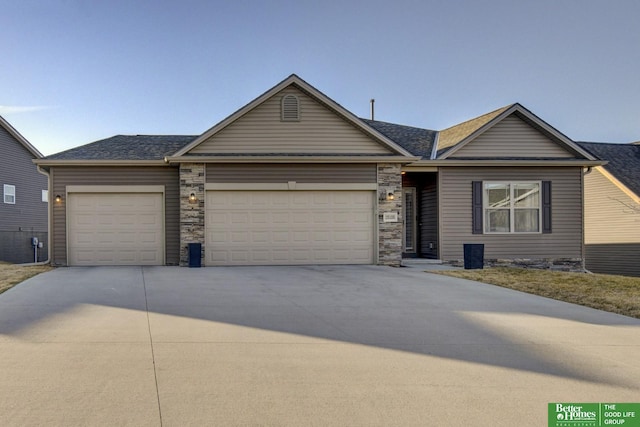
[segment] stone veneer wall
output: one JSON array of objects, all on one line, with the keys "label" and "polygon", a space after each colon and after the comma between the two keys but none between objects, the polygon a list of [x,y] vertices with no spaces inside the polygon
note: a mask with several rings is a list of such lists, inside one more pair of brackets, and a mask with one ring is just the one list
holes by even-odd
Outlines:
[{"label": "stone veneer wall", "polygon": [[[204,266],[204,255],[205,249],[204,245],[205,235],[205,213],[204,209],[205,197],[205,164],[185,163],[180,165],[180,266],[187,266],[189,261],[188,247],[188,243],[202,243],[202,250],[201,261]],[[192,192],[197,196],[197,202],[190,202],[189,197]]]},{"label": "stone veneer wall", "polygon": [[[393,266],[400,266],[402,259],[402,233],[403,227],[402,220],[402,185],[401,166],[398,164],[378,164],[377,172],[378,194],[378,239],[379,243],[378,254],[378,264]],[[387,212],[395,212],[398,216],[398,222],[383,222],[383,214]],[[394,196],[394,200],[387,200],[386,195],[389,190],[393,190]]]},{"label": "stone veneer wall", "polygon": [[[585,271],[584,262],[581,258],[551,258],[547,259],[484,259],[484,267],[515,267],[537,269],[545,269],[557,271],[583,272]],[[464,260],[448,260],[442,262],[445,264],[460,267],[464,267]]]}]

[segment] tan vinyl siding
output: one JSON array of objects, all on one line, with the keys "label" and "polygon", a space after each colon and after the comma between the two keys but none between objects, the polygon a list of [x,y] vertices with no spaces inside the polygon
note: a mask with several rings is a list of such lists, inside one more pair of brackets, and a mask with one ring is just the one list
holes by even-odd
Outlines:
[{"label": "tan vinyl siding", "polygon": [[[227,153],[245,154],[249,153],[260,154],[306,153],[323,154],[390,154],[391,151],[297,88],[289,87],[266,101],[190,151],[193,154],[220,154]],[[287,94],[292,94],[298,97],[300,104],[300,121],[281,121],[281,98]]]},{"label": "tan vinyl siding", "polygon": [[364,164],[206,164],[206,183],[281,183],[291,181],[303,183],[375,183],[377,178],[376,165]]},{"label": "tan vinyl siding", "polygon": [[515,115],[507,117],[453,154],[449,158],[469,157],[473,158],[480,157],[505,157],[528,158],[574,158],[573,154],[567,151],[540,132]]},{"label": "tan vinyl siding", "polygon": [[640,264],[637,257],[640,252],[640,205],[600,172],[597,168],[585,176],[585,226],[586,268],[596,273],[620,274],[640,276]]},{"label": "tan vinyl siding", "polygon": [[618,243],[640,243],[640,206],[630,197],[600,172],[598,167],[585,176],[585,244]]},{"label": "tan vinyl siding", "polygon": [[[463,243],[485,243],[485,259],[505,259],[582,258],[582,169],[578,167],[554,168],[465,168],[440,168],[440,233],[441,246],[440,257],[444,260],[463,260]],[[552,181],[552,234],[472,234],[472,181],[489,181],[497,181]]]},{"label": "tan vinyl siding", "polygon": [[165,185],[165,237],[166,265],[177,265],[179,261],[179,222],[179,184],[178,169],[170,167],[51,167],[52,190],[53,196],[59,194],[63,196],[64,200],[61,204],[52,203],[53,207],[52,217],[54,234],[52,236],[52,264],[57,265],[66,265],[67,261],[66,244],[66,199],[67,201],[66,186],[71,185]]}]

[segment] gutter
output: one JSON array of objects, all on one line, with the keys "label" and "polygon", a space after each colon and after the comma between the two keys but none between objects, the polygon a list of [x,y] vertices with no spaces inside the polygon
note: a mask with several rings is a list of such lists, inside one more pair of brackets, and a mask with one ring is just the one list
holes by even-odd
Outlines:
[{"label": "gutter", "polygon": [[56,166],[166,166],[164,159],[154,160],[66,160],[44,159],[36,159],[32,161],[37,165],[49,167]]},{"label": "gutter", "polygon": [[393,156],[381,155],[383,156],[370,156],[366,155],[362,156],[315,156],[311,155],[307,156],[290,156],[282,155],[270,156],[250,155],[240,156],[232,155],[230,156],[194,156],[190,157],[182,156],[169,156],[165,157],[164,161],[169,164],[178,163],[395,163],[410,164],[419,160],[419,157]]},{"label": "gutter", "polygon": [[416,166],[436,166],[440,167],[453,166],[477,167],[481,166],[500,167],[529,166],[541,167],[548,166],[579,166],[586,167],[601,166],[607,163],[606,161],[594,160],[539,160],[535,159],[529,160],[522,159],[522,160],[475,159],[471,160],[457,159],[442,159],[438,160],[422,160],[407,164],[408,168]]}]

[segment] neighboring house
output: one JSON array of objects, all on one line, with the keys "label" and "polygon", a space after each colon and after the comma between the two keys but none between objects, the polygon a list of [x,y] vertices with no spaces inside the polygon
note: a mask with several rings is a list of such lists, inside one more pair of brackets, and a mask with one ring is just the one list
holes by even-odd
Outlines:
[{"label": "neighboring house", "polygon": [[609,163],[593,168],[585,177],[585,227],[586,269],[599,273],[640,276],[640,145],[633,144],[586,143],[580,142],[580,146]]},{"label": "neighboring house", "polygon": [[440,132],[359,118],[294,74],[199,136],[116,136],[41,159],[37,163],[50,172],[52,193],[61,201],[51,204],[53,265],[185,265],[189,263],[188,243],[201,243],[204,266],[292,264],[371,264],[400,265],[403,257],[427,257],[454,263],[462,261],[464,243],[484,243],[487,263],[504,260],[581,268],[583,260],[583,169],[603,163],[517,103]]},{"label": "neighboring house", "polygon": [[0,176],[0,261],[15,263],[27,263],[35,261],[36,255],[32,242],[32,238],[36,237],[43,247],[37,249],[38,262],[47,260],[48,198],[48,180],[46,175],[39,173],[32,160],[42,158],[42,154],[34,147],[2,117],[0,117]]}]

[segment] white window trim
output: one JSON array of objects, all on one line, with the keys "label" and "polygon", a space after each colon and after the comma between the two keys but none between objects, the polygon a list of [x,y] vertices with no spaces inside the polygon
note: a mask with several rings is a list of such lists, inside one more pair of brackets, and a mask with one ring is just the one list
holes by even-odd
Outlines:
[{"label": "white window trim", "polygon": [[[5,204],[16,204],[16,190],[15,185],[4,184],[3,187],[3,200]],[[7,201],[7,196],[12,196],[13,200],[11,201]]]},{"label": "white window trim", "polygon": [[[482,187],[483,209],[483,230],[484,234],[499,235],[499,234],[506,235],[519,234],[517,235],[528,234],[542,234],[542,181],[483,181]],[[537,184],[539,189],[538,206],[538,231],[524,232],[526,231],[515,231],[515,218],[514,211],[518,209],[513,205],[514,201],[513,192],[514,186],[520,184]],[[510,216],[509,214],[510,223],[509,225],[510,231],[506,232],[501,232],[491,231],[487,229],[487,210],[492,208],[488,207],[488,199],[486,196],[486,185],[509,185],[510,193],[510,201],[511,205],[509,208]]]}]

